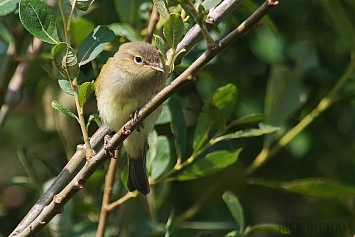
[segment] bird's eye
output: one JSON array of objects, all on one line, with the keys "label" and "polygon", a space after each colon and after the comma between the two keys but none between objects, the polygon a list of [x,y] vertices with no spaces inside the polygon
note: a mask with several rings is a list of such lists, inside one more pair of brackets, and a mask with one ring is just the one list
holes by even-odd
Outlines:
[{"label": "bird's eye", "polygon": [[134,58],[134,62],[138,64],[141,64],[143,61],[142,57],[138,56],[135,56]]}]

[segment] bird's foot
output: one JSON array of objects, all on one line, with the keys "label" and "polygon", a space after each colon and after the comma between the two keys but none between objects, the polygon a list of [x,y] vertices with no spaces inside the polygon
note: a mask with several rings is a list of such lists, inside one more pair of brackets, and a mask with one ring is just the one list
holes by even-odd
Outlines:
[{"label": "bird's foot", "polygon": [[[130,116],[130,120],[131,124],[133,124],[137,122],[140,118],[139,114],[139,110],[136,111],[132,114]],[[140,129],[143,128],[144,128],[144,124],[142,121],[141,124],[137,127],[137,131],[140,132]]]},{"label": "bird's foot", "polygon": [[111,137],[109,135],[105,135],[104,140],[104,148],[103,146],[105,153],[105,155],[109,155],[110,158],[115,158],[115,150],[119,150],[119,147],[115,148],[112,147],[110,143]]}]

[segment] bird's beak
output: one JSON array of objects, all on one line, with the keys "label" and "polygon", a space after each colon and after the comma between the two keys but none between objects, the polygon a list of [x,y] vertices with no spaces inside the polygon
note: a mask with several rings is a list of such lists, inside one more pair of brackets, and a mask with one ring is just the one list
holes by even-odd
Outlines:
[{"label": "bird's beak", "polygon": [[149,65],[145,65],[143,66],[151,69],[152,69],[152,70],[164,73],[164,70],[162,65],[155,65],[151,64]]}]

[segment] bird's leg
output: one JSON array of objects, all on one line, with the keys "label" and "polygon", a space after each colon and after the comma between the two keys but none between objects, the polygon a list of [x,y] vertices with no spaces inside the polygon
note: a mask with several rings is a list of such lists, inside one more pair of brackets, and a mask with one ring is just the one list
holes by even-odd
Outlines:
[{"label": "bird's leg", "polygon": [[[130,120],[131,124],[136,123],[139,119],[140,118],[139,115],[139,110],[135,111],[134,113],[130,115]],[[141,124],[137,127],[137,131],[140,132],[140,129],[143,128],[144,128],[144,124],[142,121]]]},{"label": "bird's leg", "polygon": [[[112,147],[110,147],[110,142],[111,138],[110,135],[105,135],[104,138],[104,148],[103,146],[105,153],[105,155],[109,155],[111,157],[109,158],[114,158],[115,160],[115,151],[112,151]],[[115,150],[119,150],[120,147],[116,147],[118,148],[114,148]]]}]

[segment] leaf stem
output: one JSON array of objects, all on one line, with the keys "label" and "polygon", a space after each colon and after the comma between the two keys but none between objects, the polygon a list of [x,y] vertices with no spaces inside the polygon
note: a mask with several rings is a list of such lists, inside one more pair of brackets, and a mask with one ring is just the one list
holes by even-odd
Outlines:
[{"label": "leaf stem", "polygon": [[84,117],[84,110],[82,106],[80,106],[79,101],[79,96],[78,89],[77,78],[73,79],[75,80],[69,80],[73,91],[75,103],[78,115],[78,120],[82,133],[84,141],[86,148],[86,156],[89,160],[93,155],[94,157],[95,153],[90,144],[90,140],[87,129]]},{"label": "leaf stem", "polygon": [[[200,15],[192,3],[191,0],[188,0],[188,4],[187,6],[191,11],[191,13],[194,19],[195,23],[197,23],[199,26],[203,35],[206,40],[207,46],[208,49],[212,49],[215,48],[215,42],[213,38],[210,35],[207,29],[204,21],[199,19],[199,17],[203,17],[201,16]],[[208,13],[208,12],[204,13],[201,14],[206,14]]]}]

